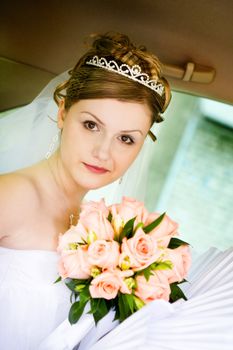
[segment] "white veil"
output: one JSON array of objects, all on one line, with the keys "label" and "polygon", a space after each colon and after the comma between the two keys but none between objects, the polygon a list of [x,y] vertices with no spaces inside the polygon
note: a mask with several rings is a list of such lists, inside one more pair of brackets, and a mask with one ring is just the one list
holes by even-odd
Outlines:
[{"label": "white veil", "polygon": [[[40,349],[71,349],[83,339],[79,349],[121,349],[123,340],[125,350],[135,348],[135,344],[141,348],[152,349],[198,349],[202,350],[211,349],[232,349],[232,328],[233,306],[232,300],[233,280],[232,268],[233,264],[233,249],[223,252],[212,249],[196,259],[187,282],[183,288],[189,300],[185,302],[179,301],[171,305],[160,300],[151,303],[110,332],[110,328],[113,324],[109,318],[105,318],[99,330],[95,328],[93,319],[87,314],[75,325],[71,327],[67,320],[61,323],[41,345]],[[50,119],[56,119],[57,107],[53,100],[52,96],[55,86],[67,79],[67,73],[63,73],[51,81],[32,103],[9,114],[0,118],[0,173],[7,172],[30,165],[44,158],[54,137],[57,133],[57,124]],[[150,160],[154,144],[148,139],[145,143],[138,157],[124,176],[122,182],[117,181],[110,185],[98,190],[89,192],[85,199],[97,200],[104,196],[108,204],[120,201],[123,195],[131,196],[143,201],[146,189]],[[99,339],[95,345],[89,344]],[[86,338],[82,338],[87,334]]]},{"label": "white veil", "polygon": [[[11,112],[0,118],[0,173],[10,172],[20,168],[26,167],[43,159],[48,151],[53,138],[58,132],[56,121],[58,107],[53,99],[53,93],[57,85],[68,79],[68,72],[64,72],[51,80],[48,84],[32,102],[28,105]],[[147,179],[151,152],[153,148],[153,143],[148,137],[141,151],[137,158],[125,174],[121,181],[117,181],[100,189],[91,191],[86,195],[85,199],[90,200],[97,200],[104,197],[108,204],[120,201],[123,195],[130,196],[141,200],[145,199]],[[55,148],[59,145],[56,143]]]}]

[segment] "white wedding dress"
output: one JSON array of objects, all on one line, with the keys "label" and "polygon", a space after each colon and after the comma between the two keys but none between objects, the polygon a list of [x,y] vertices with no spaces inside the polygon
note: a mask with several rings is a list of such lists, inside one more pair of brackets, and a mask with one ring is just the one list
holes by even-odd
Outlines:
[{"label": "white wedding dress", "polygon": [[58,256],[56,252],[44,251],[7,249],[0,247],[0,350],[71,350],[75,348],[79,350],[140,350],[148,349],[165,350],[232,350],[233,342],[233,248],[222,253],[215,249],[211,249],[200,257],[195,257],[187,283],[183,287],[188,301],[180,300],[173,304],[161,300],[152,302],[120,324],[116,321],[112,322],[115,314],[111,311],[96,327],[93,318],[90,314],[85,313],[77,324],[70,326],[67,317],[70,306],[70,290],[61,282],[53,284],[57,277],[57,268]]},{"label": "white wedding dress", "polygon": [[[213,248],[200,257],[195,256],[187,284],[182,286],[188,299],[171,304],[164,301],[155,301],[144,307],[119,325],[117,321],[113,322],[114,315],[112,311],[95,326],[93,318],[90,314],[85,313],[76,325],[71,326],[67,319],[70,306],[70,291],[62,282],[54,284],[58,274],[57,262],[59,258],[56,252],[31,250],[14,250],[0,247],[0,350],[71,350],[75,348],[79,350],[217,350],[233,350],[233,248],[223,253]],[[56,124],[46,117],[55,117],[57,108],[51,99],[53,88],[67,77],[66,73],[51,82],[35,101],[24,108],[0,119],[0,172],[7,172],[30,164],[44,158],[52,137],[57,133]],[[143,200],[145,180],[150,158],[147,143],[138,160],[124,177],[122,184],[117,182],[102,190],[90,193],[86,198],[96,200],[104,196],[109,204],[118,201],[123,194]]]},{"label": "white wedding dress", "polygon": [[41,340],[48,336],[66,317],[70,306],[69,301],[70,294],[67,288],[58,283],[52,283],[58,278],[57,267],[58,256],[56,252],[46,251],[31,251],[8,249],[0,247],[0,350],[27,349],[37,349]]}]

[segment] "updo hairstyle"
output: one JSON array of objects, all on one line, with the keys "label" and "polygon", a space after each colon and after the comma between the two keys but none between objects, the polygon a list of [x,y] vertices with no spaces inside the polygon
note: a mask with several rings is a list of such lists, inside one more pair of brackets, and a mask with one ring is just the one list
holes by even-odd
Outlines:
[{"label": "updo hairstyle", "polygon": [[[163,119],[160,114],[164,112],[168,105],[171,97],[169,85],[166,80],[161,74],[161,66],[157,57],[147,51],[145,47],[136,47],[132,44],[127,36],[122,34],[109,32],[103,35],[96,35],[91,47],[80,59],[73,69],[69,71],[70,77],[68,80],[58,86],[54,93],[54,100],[58,105],[61,98],[65,98],[65,109],[69,109],[74,103],[80,100],[87,99],[113,98],[123,101],[128,101],[146,103],[149,107],[152,113],[152,120],[151,124],[161,122]],[[105,69],[85,64],[86,61],[96,56],[105,58],[108,60],[114,60],[120,65],[124,63],[130,66],[137,65],[141,67],[142,72],[148,74],[151,79],[158,79],[158,83],[161,82],[164,87],[162,96],[149,88],[135,81],[114,72],[109,71]],[[64,90],[65,94],[62,93]]]}]

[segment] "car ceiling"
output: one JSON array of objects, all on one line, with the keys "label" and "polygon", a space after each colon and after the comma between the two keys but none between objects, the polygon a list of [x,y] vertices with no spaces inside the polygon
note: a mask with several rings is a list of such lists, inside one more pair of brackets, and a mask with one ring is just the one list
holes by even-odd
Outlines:
[{"label": "car ceiling", "polygon": [[[50,79],[56,75],[72,67],[86,48],[85,41],[91,33],[103,33],[107,31],[115,31],[127,34],[136,45],[144,44],[147,48],[158,56],[164,65],[164,70],[171,85],[174,90],[186,92],[233,104],[233,90],[232,86],[233,78],[232,60],[233,56],[233,1],[229,0],[133,0],[115,1],[102,0],[30,1],[5,1],[1,2],[0,27],[0,110],[12,108],[30,102]],[[191,82],[182,80],[183,73],[179,78],[170,78],[165,66],[169,65],[184,69],[188,61],[212,69],[216,72],[211,83]]]}]

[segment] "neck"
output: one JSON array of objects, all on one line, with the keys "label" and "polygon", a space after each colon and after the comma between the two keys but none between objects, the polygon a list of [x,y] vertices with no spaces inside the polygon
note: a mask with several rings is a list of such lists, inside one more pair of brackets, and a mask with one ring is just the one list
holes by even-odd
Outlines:
[{"label": "neck", "polygon": [[64,210],[68,215],[72,215],[75,217],[78,215],[80,206],[84,196],[87,192],[87,190],[78,185],[70,175],[63,165],[61,161],[58,153],[57,152],[51,156],[48,160],[46,160],[47,164],[52,180],[54,184],[53,188],[57,199],[61,201]]}]

